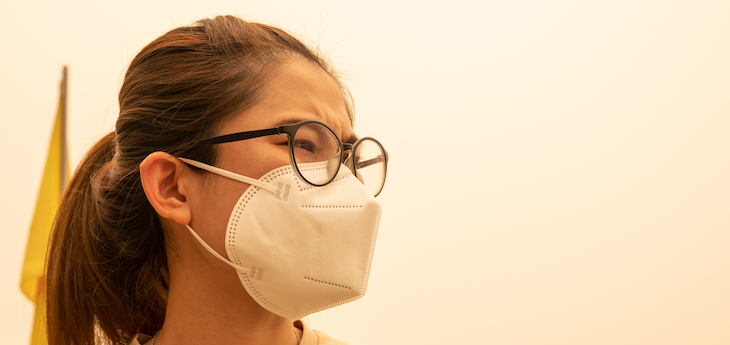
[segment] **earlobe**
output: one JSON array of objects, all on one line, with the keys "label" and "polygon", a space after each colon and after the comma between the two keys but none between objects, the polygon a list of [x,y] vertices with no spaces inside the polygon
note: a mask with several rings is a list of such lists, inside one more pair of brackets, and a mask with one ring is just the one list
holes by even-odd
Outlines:
[{"label": "earlobe", "polygon": [[187,201],[188,194],[187,191],[186,178],[182,175],[186,168],[184,163],[175,157],[163,152],[154,152],[146,157],[140,165],[140,172],[141,182],[145,193],[150,203],[159,215],[183,225],[191,223],[191,214],[190,207]]}]

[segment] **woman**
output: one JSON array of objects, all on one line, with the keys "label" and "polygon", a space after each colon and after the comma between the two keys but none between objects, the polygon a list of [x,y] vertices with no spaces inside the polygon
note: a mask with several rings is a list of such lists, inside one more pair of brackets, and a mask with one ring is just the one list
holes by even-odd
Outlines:
[{"label": "woman", "polygon": [[387,157],[381,145],[371,137],[358,140],[353,131],[353,117],[346,91],[326,62],[295,38],[279,29],[227,16],[203,20],[191,26],[174,29],[148,45],[132,61],[119,94],[120,113],[115,130],[97,142],[79,166],[65,194],[53,230],[47,270],[49,344],[340,344],[296,320],[308,314],[359,298],[364,294],[381,208],[374,198],[384,185]]}]

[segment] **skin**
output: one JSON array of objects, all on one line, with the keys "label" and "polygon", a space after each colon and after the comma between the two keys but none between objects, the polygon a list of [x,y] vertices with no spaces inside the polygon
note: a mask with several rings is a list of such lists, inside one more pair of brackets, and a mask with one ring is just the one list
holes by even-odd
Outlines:
[{"label": "skin", "polygon": [[[259,306],[248,294],[238,279],[235,270],[210,254],[198,243],[183,225],[188,224],[216,251],[228,259],[223,243],[228,219],[238,199],[250,185],[213,174],[199,175],[177,158],[163,152],[156,152],[149,155],[140,166],[143,187],[150,202],[159,215],[168,239],[167,253],[170,273],[170,287],[165,321],[155,345],[174,344],[255,344],[286,345],[296,344],[293,321],[276,315]],[[281,67],[277,77],[267,85],[260,103],[234,117],[222,126],[219,135],[274,127],[306,120],[317,120],[329,125],[343,141],[353,141],[355,137],[342,92],[333,79],[316,65],[301,59],[295,59]],[[286,135],[270,136],[218,145],[219,154],[217,167],[256,179],[276,168],[290,164]]]}]

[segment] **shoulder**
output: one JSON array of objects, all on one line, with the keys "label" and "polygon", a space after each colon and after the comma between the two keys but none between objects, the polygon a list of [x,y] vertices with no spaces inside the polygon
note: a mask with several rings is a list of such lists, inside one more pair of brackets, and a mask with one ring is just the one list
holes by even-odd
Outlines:
[{"label": "shoulder", "polygon": [[322,332],[317,330],[313,330],[305,323],[300,320],[295,322],[295,326],[301,328],[303,332],[301,341],[299,345],[346,345],[346,344],[338,340],[332,338]]}]

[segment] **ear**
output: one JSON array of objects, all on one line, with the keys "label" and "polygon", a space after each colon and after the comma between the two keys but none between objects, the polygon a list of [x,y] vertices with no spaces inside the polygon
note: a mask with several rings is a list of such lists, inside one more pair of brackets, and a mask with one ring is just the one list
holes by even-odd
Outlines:
[{"label": "ear", "polygon": [[191,213],[190,206],[187,201],[190,181],[189,180],[191,174],[182,174],[187,168],[184,163],[172,155],[162,152],[154,152],[146,157],[140,165],[140,175],[143,188],[148,200],[157,213],[164,218],[172,220],[181,225],[189,224],[191,221]]}]

